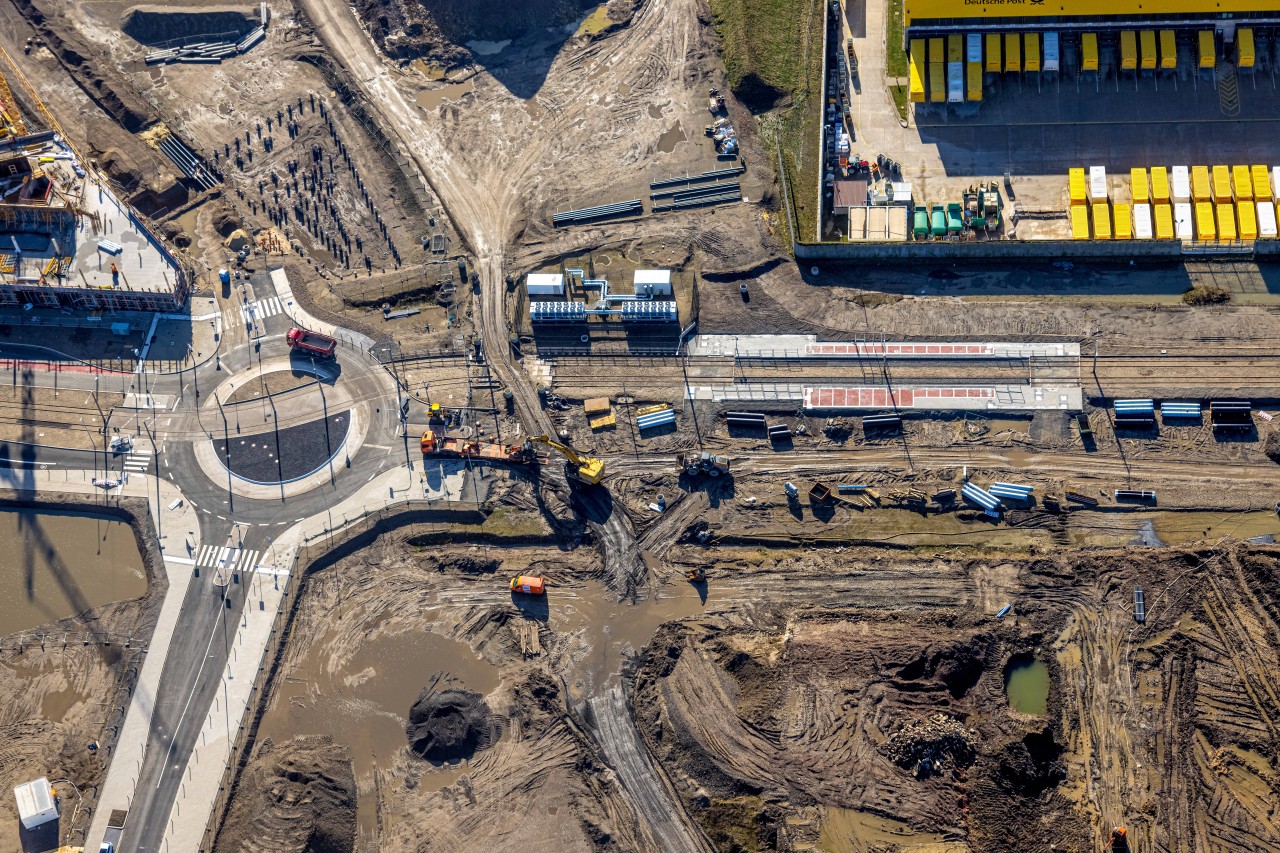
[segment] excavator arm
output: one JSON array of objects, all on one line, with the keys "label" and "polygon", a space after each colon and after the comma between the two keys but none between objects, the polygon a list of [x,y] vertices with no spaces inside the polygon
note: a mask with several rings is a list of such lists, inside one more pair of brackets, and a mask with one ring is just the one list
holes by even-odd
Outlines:
[{"label": "excavator arm", "polygon": [[546,435],[531,437],[532,442],[542,444],[557,451],[567,459],[576,472],[576,478],[590,485],[599,485],[605,474],[603,461],[597,458],[580,454],[573,448],[566,444],[555,440]]}]

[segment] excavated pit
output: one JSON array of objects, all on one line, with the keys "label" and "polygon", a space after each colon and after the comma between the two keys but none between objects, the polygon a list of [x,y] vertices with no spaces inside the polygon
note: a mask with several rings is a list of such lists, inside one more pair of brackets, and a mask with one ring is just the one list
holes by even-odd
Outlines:
[{"label": "excavated pit", "polygon": [[152,6],[136,6],[127,11],[121,21],[121,30],[141,44],[156,47],[164,47],[201,40],[237,42],[261,24],[258,8],[212,7],[196,11],[173,11],[170,7]]}]

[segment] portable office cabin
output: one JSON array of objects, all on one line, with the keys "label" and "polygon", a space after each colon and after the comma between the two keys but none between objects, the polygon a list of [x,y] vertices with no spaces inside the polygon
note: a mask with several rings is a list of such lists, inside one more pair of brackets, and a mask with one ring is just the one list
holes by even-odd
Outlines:
[{"label": "portable office cabin", "polygon": [[926,94],[925,88],[926,44],[924,39],[911,39],[909,46],[909,100],[914,103],[924,103]]},{"label": "portable office cabin", "polygon": [[1201,30],[1198,34],[1198,69],[1213,69],[1216,63],[1216,53],[1215,36],[1213,30]]},{"label": "portable office cabin", "polygon": [[1121,70],[1136,70],[1138,60],[1137,56],[1136,33],[1132,30],[1122,30],[1120,36],[1120,53],[1121,61],[1120,66]]},{"label": "portable office cabin", "polygon": [[1048,32],[1044,34],[1043,57],[1043,71],[1048,72],[1058,72],[1060,69],[1060,53],[1059,34],[1056,32]]},{"label": "portable office cabin", "polygon": [[633,292],[637,295],[665,296],[669,297],[673,295],[673,289],[671,272],[668,268],[659,270],[635,270],[633,278]]},{"label": "portable office cabin", "polygon": [[58,819],[57,803],[54,797],[54,792],[46,776],[18,786],[13,789],[22,826],[29,830]]},{"label": "portable office cabin", "polygon": [[1002,70],[1002,65],[1001,58],[1002,54],[1001,45],[1001,38],[1000,34],[990,33],[985,35],[986,48],[985,71],[989,72],[998,73]]},{"label": "portable office cabin", "polygon": [[1160,52],[1160,69],[1165,70],[1175,70],[1177,65],[1177,46],[1175,31],[1166,29],[1159,32]]},{"label": "portable office cabin", "polygon": [[1139,50],[1140,68],[1144,70],[1155,70],[1157,63],[1157,56],[1156,35],[1154,31],[1144,30],[1139,32]]},{"label": "portable office cabin", "polygon": [[1236,33],[1237,64],[1239,68],[1253,68],[1255,60],[1255,46],[1253,28],[1239,28]]},{"label": "portable office cabin", "polygon": [[1081,51],[1082,55],[1081,66],[1081,71],[1089,71],[1096,72],[1099,70],[1098,47],[1097,37],[1096,33],[1088,32],[1082,34],[1081,39]]},{"label": "portable office cabin", "polygon": [[1022,70],[1021,65],[1021,36],[1017,33],[1006,33],[1004,43],[1005,55],[1004,72],[1019,72]]},{"label": "portable office cabin", "polygon": [[1023,46],[1024,54],[1023,71],[1028,72],[1041,72],[1040,38],[1039,33],[1027,31],[1024,35]]},{"label": "portable office cabin", "polygon": [[563,274],[537,273],[529,273],[526,279],[526,291],[529,296],[562,296],[565,290]]}]

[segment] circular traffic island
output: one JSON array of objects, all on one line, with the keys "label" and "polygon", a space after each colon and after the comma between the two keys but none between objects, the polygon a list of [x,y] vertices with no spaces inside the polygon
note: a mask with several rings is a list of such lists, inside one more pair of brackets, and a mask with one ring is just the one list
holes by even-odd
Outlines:
[{"label": "circular traffic island", "polygon": [[251,483],[272,484],[292,482],[315,472],[327,465],[343,446],[351,425],[351,411],[343,412],[291,427],[248,435],[236,435],[214,440],[213,445],[220,462],[235,476]]}]

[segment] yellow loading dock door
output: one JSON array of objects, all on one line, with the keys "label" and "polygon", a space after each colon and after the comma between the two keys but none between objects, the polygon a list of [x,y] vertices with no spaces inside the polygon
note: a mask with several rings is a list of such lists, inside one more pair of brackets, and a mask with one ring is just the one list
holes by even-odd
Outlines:
[{"label": "yellow loading dock door", "polygon": [[1109,204],[1105,201],[1092,204],[1092,215],[1095,239],[1104,240],[1111,240],[1111,222]]},{"label": "yellow loading dock door", "polygon": [[1040,37],[1038,33],[1024,33],[1024,55],[1023,70],[1026,72],[1039,72],[1041,69]]},{"label": "yellow loading dock door", "polygon": [[1082,71],[1091,71],[1095,72],[1099,70],[1097,33],[1086,32],[1081,36],[1082,56]]},{"label": "yellow loading dock door", "polygon": [[929,99],[930,103],[944,103],[946,98],[945,67],[945,40],[940,37],[929,38],[928,45],[928,77]]},{"label": "yellow loading dock door", "polygon": [[1215,165],[1212,169],[1212,202],[1219,204],[1232,201],[1231,190],[1230,169],[1224,165]]},{"label": "yellow loading dock door", "polygon": [[1159,34],[1160,46],[1160,68],[1166,70],[1176,69],[1177,63],[1177,48],[1176,36],[1174,30],[1161,30]]},{"label": "yellow loading dock door", "polygon": [[1001,35],[992,33],[985,36],[986,48],[986,52],[985,71],[999,73],[1002,69],[1001,56],[1002,58],[1001,43]]},{"label": "yellow loading dock door", "polygon": [[953,34],[947,37],[947,62],[964,62],[963,37],[959,34]]},{"label": "yellow loading dock door", "polygon": [[914,103],[924,103],[926,94],[925,89],[925,42],[921,39],[911,39],[909,46],[909,100]]},{"label": "yellow loading dock door", "polygon": [[1264,165],[1253,165],[1251,168],[1251,179],[1253,190],[1253,197],[1259,201],[1272,200],[1269,169]]},{"label": "yellow loading dock door", "polygon": [[1137,56],[1136,35],[1135,31],[1129,30],[1123,30],[1120,35],[1121,70],[1136,70],[1137,66]]},{"label": "yellow loading dock door", "polygon": [[1198,67],[1201,69],[1212,69],[1216,63],[1216,49],[1214,32],[1211,30],[1201,30],[1198,35],[1198,52],[1199,56],[1198,61]]},{"label": "yellow loading dock door", "polygon": [[1167,168],[1162,166],[1158,166],[1151,169],[1151,193],[1153,202],[1159,204],[1168,203],[1170,199],[1169,181]]},{"label": "yellow loading dock door", "polygon": [[1237,63],[1239,68],[1254,68],[1255,55],[1254,36],[1252,28],[1241,28],[1236,32],[1237,50]]},{"label": "yellow loading dock door", "polygon": [[1249,167],[1244,165],[1232,166],[1232,182],[1234,194],[1237,200],[1253,200],[1252,183]]},{"label": "yellow loading dock door", "polygon": [[967,99],[972,102],[981,102],[983,94],[982,91],[983,73],[981,64],[977,63],[969,63],[967,66]]},{"label": "yellow loading dock door", "polygon": [[1081,204],[1071,206],[1070,213],[1071,227],[1073,240],[1084,240],[1089,238],[1089,228],[1088,209],[1086,205]]},{"label": "yellow loading dock door", "polygon": [[1131,168],[1131,199],[1134,204],[1145,204],[1149,203],[1148,181],[1147,177],[1146,168]]},{"label": "yellow loading dock door", "polygon": [[1212,193],[1208,166],[1193,166],[1191,170],[1192,198],[1196,203],[1210,201]]},{"label": "yellow loading dock door", "polygon": [[1005,55],[1004,72],[1021,72],[1021,38],[1019,34],[1015,33],[1009,33],[1005,35]]},{"label": "yellow loading dock door", "polygon": [[1144,70],[1155,70],[1157,62],[1156,35],[1154,31],[1143,30],[1139,34],[1140,60],[1140,68]]}]

